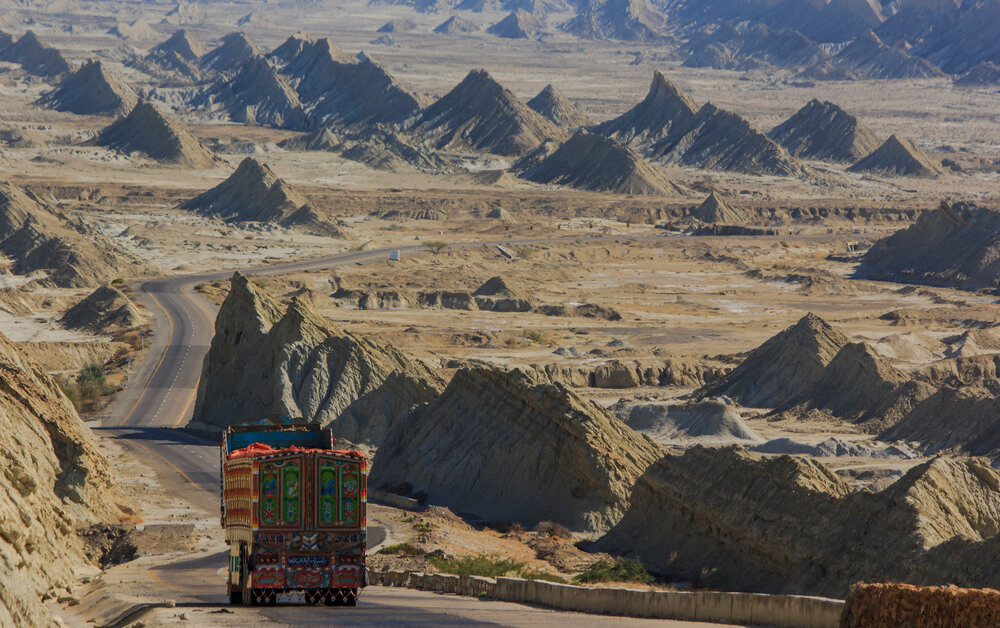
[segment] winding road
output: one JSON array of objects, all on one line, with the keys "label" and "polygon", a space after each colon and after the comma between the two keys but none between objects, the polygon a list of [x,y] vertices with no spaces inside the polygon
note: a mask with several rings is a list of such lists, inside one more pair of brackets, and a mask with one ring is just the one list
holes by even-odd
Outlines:
[{"label": "winding road", "polygon": [[[234,270],[149,280],[139,286],[140,297],[155,317],[155,331],[147,359],[132,373],[132,384],[118,396],[100,430],[115,439],[156,471],[163,485],[179,499],[208,514],[219,511],[219,445],[194,435],[181,428],[190,419],[204,359],[214,334],[215,306],[192,291],[195,284],[230,278]],[[335,609],[338,625],[558,625],[607,626],[607,618],[552,611],[499,602],[489,602],[408,590],[370,587],[354,609]],[[221,573],[227,561],[225,552],[214,552],[150,569],[149,576],[194,604],[225,606],[225,580]],[[313,259],[238,270],[249,275],[270,275],[297,271],[330,269],[347,264],[370,263],[386,259],[394,249],[405,255],[428,253],[422,245],[349,252]],[[328,625],[334,609],[289,605],[252,610],[256,617],[249,624],[278,622],[290,625]],[[459,244],[453,248],[559,242],[568,239],[545,239]],[[377,546],[385,537],[385,529],[369,528],[369,546]],[[615,624],[646,626],[652,621],[615,618]],[[569,239],[573,241],[621,240],[621,235]],[[699,624],[679,623],[675,625],[689,627]],[[674,625],[660,621],[656,625]]]}]

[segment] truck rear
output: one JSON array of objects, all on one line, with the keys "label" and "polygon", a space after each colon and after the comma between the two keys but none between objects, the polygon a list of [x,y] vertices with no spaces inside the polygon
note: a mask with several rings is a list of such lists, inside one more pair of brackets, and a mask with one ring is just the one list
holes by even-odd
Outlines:
[{"label": "truck rear", "polygon": [[361,588],[367,585],[366,558],[366,495],[367,463],[365,455],[359,451],[333,450],[331,432],[316,425],[291,425],[283,426],[233,426],[224,433],[221,450],[222,509],[221,518],[230,552],[227,591],[230,603],[274,604],[279,593],[302,592],[307,603],[323,602],[332,605],[355,605]]}]

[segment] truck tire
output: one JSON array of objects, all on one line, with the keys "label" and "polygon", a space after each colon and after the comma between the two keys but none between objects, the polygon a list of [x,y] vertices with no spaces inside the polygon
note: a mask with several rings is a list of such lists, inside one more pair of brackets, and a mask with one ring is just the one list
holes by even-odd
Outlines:
[{"label": "truck tire", "polygon": [[228,593],[228,597],[229,603],[234,605],[242,603],[242,590],[235,588],[230,585]]}]

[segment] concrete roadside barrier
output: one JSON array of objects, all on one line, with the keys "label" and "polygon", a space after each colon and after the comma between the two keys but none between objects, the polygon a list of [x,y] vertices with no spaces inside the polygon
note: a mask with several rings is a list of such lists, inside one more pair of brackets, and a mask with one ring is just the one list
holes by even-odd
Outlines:
[{"label": "concrete roadside barrier", "polygon": [[745,625],[770,626],[777,628],[838,628],[845,601],[819,597],[702,591],[652,591],[621,588],[594,588],[532,580],[501,577],[494,580],[484,577],[406,572],[381,572],[372,575],[372,582],[388,586],[402,586],[432,591],[536,605],[560,610],[631,617],[699,621]]}]

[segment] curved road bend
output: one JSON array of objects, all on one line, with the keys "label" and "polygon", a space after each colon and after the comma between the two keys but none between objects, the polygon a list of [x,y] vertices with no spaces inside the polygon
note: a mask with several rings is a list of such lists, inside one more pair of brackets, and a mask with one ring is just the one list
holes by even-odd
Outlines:
[{"label": "curved road bend", "polygon": [[[141,284],[142,297],[155,318],[157,334],[153,337],[149,355],[155,359],[146,360],[131,376],[136,383],[119,396],[102,428],[156,470],[166,485],[191,504],[210,513],[219,507],[218,445],[177,429],[191,414],[204,359],[214,334],[215,307],[189,290],[194,284],[231,277],[233,270],[215,272],[151,280]],[[376,587],[366,592],[355,610],[336,609],[338,622],[347,625],[555,625],[571,621],[582,626],[606,625],[606,619],[584,615],[543,610],[505,603],[445,598],[421,592]],[[191,603],[225,604],[222,574],[227,557],[220,552],[170,564],[151,570],[151,576]],[[408,254],[427,251],[421,244],[365,251],[349,252],[319,258],[238,270],[255,276],[331,268],[348,264],[369,263],[386,259],[393,249]],[[307,608],[280,607],[256,611],[272,620],[306,625],[330,620],[326,613]],[[665,239],[661,236],[650,237],[602,236],[586,238],[551,238],[458,244],[451,247],[514,245],[568,241],[593,241],[631,239]],[[370,545],[375,546],[385,538],[384,529],[370,529]],[[648,625],[650,621],[615,618],[615,623]],[[685,623],[677,625],[690,627],[698,624]]]}]

